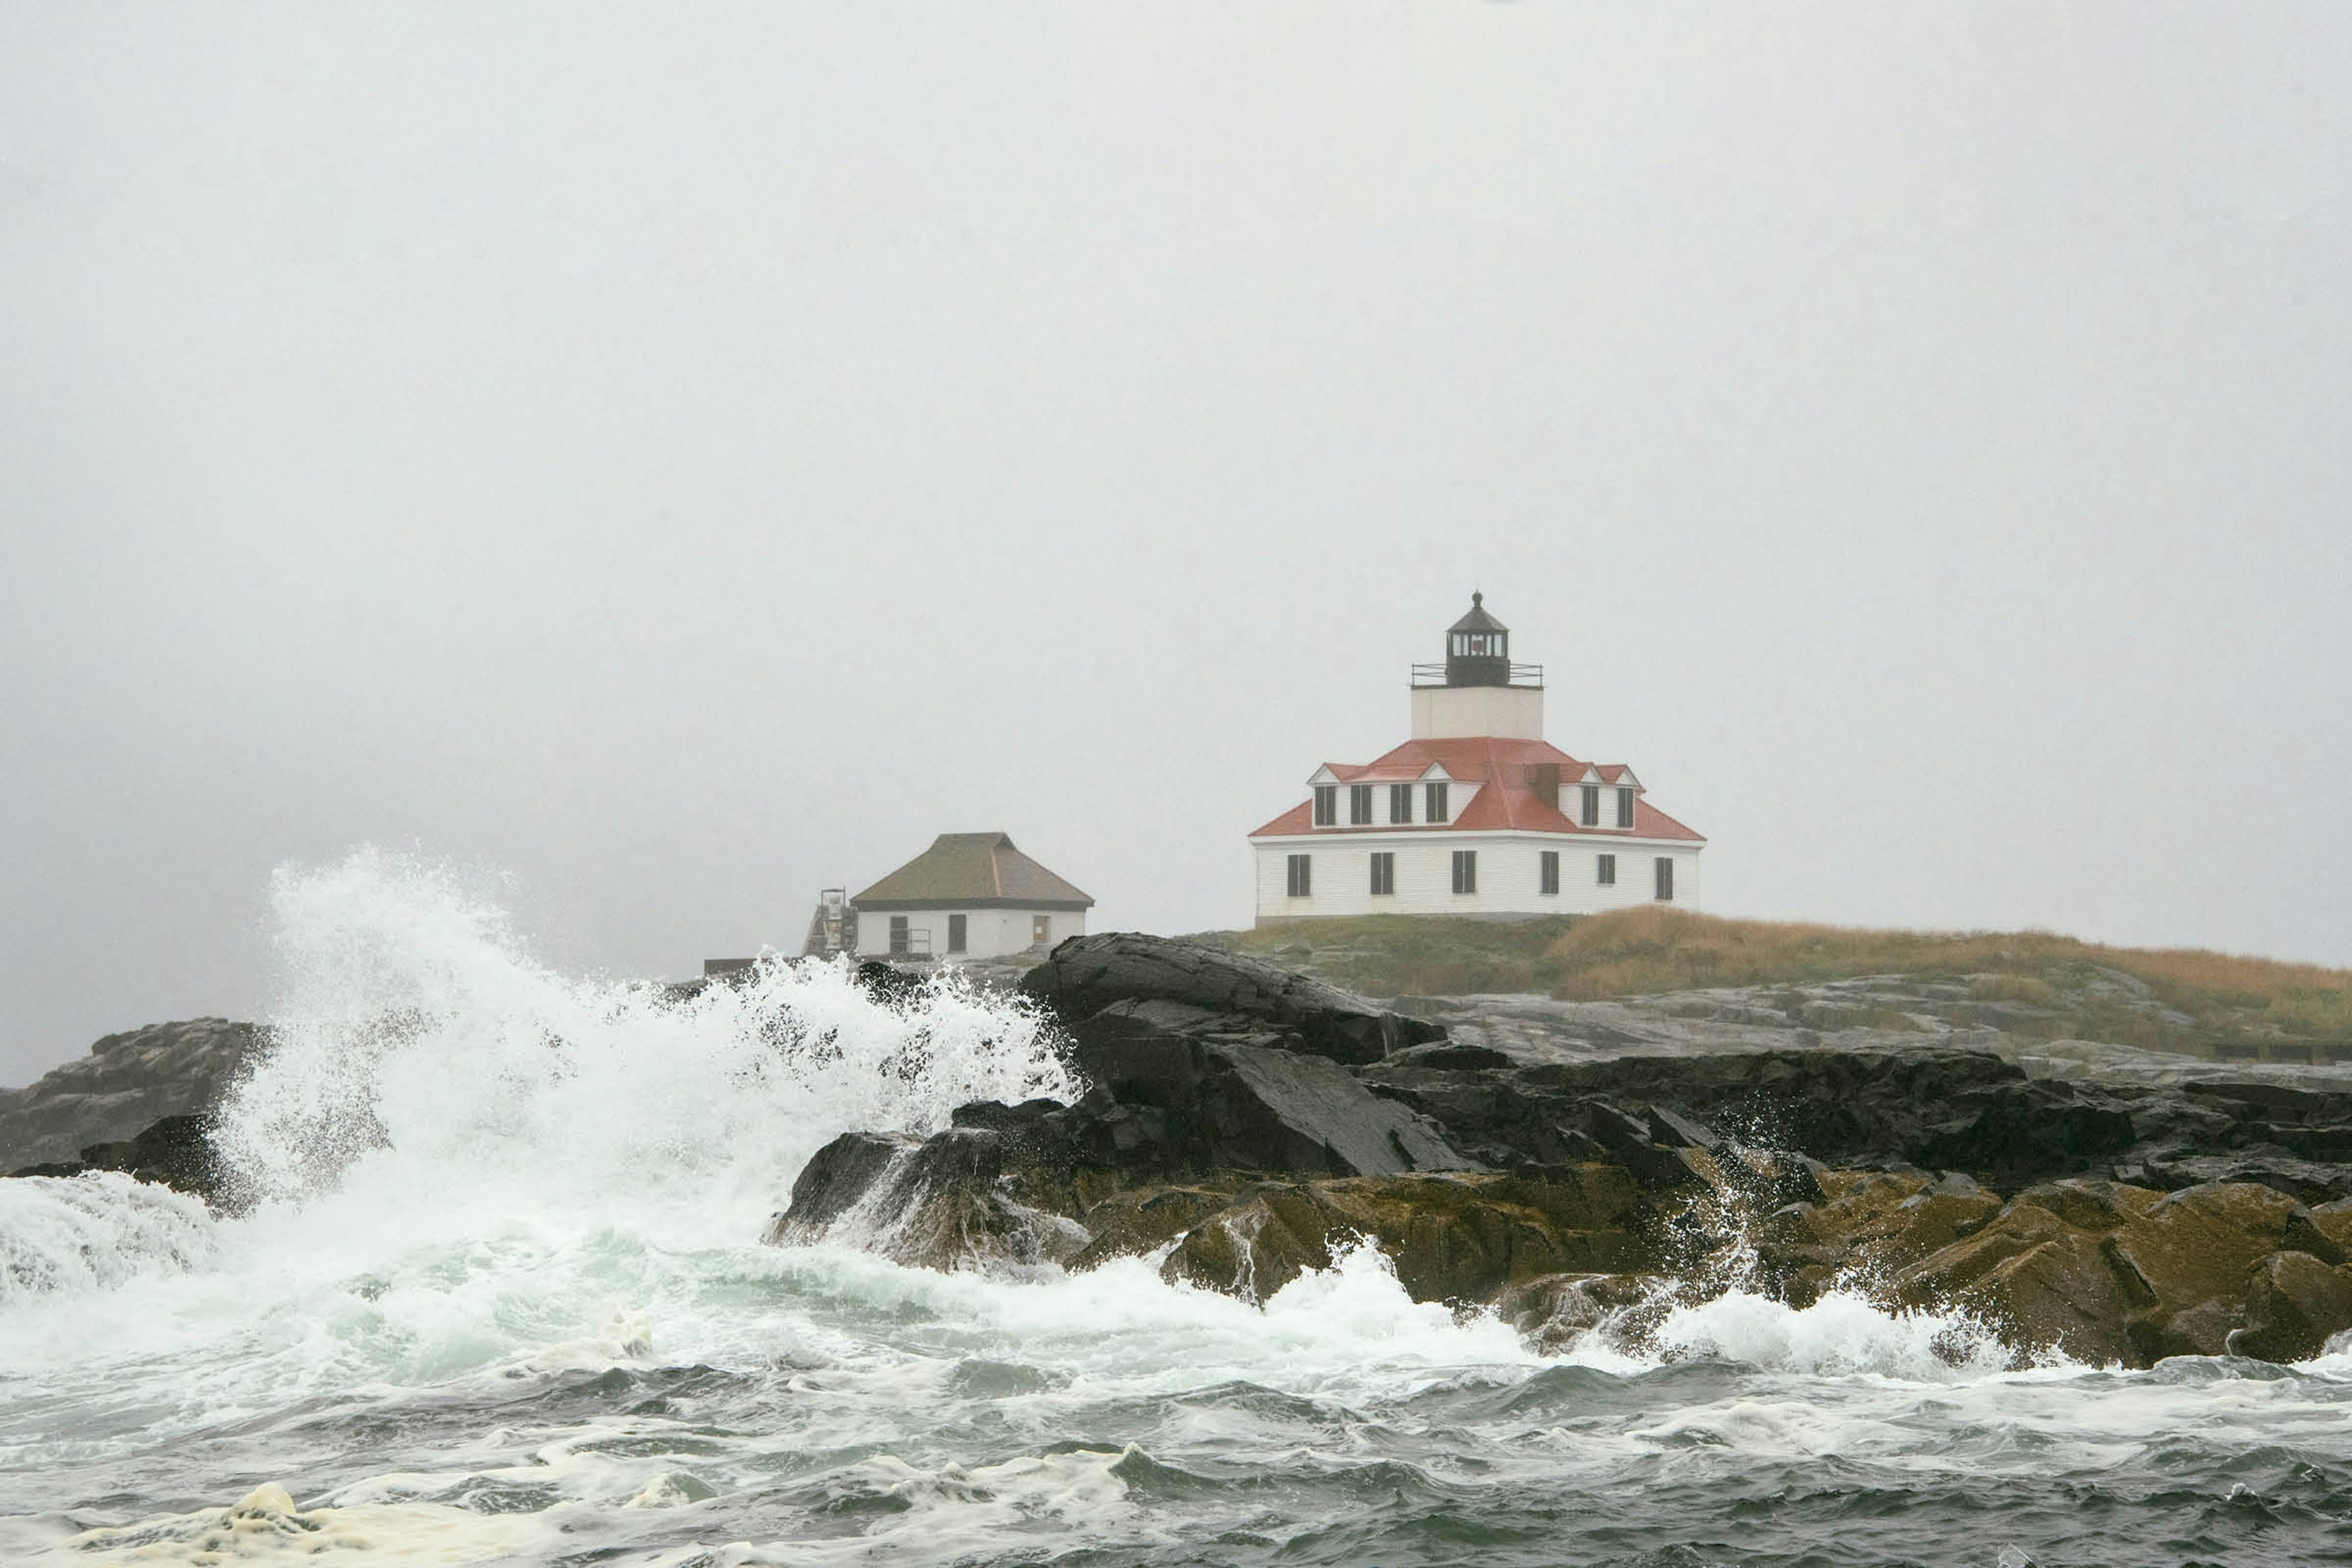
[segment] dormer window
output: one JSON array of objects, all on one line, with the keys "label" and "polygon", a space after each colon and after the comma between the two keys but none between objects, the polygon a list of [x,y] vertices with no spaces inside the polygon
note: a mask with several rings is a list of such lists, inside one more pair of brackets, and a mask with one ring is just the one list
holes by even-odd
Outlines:
[{"label": "dormer window", "polygon": [[1335,826],[1337,822],[1337,785],[1316,785],[1313,789],[1313,826],[1319,827]]},{"label": "dormer window", "polygon": [[1441,824],[1449,820],[1448,799],[1448,784],[1442,782],[1433,782],[1424,784],[1424,815],[1427,821],[1433,824]]},{"label": "dormer window", "polygon": [[1633,827],[1635,819],[1635,792],[1632,787],[1620,787],[1616,791],[1616,824],[1618,827],[1628,829]]},{"label": "dormer window", "polygon": [[1392,784],[1390,787],[1390,819],[1392,824],[1401,825],[1410,824],[1413,820],[1412,806],[1412,784]]},{"label": "dormer window", "polygon": [[1589,827],[1600,826],[1600,785],[1587,784],[1580,788],[1580,825]]},{"label": "dormer window", "polygon": [[1349,824],[1356,826],[1370,825],[1373,820],[1373,790],[1370,784],[1349,785]]}]

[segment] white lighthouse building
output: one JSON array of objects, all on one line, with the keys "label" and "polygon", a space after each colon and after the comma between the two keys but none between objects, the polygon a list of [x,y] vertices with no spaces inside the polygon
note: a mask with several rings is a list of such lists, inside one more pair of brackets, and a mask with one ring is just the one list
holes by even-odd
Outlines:
[{"label": "white lighthouse building", "polygon": [[1649,803],[1645,787],[1627,764],[1580,762],[1543,740],[1543,668],[1510,661],[1507,631],[1474,593],[1472,609],[1449,630],[1445,661],[1412,669],[1412,740],[1366,764],[1324,763],[1308,777],[1309,796],[1251,835],[1256,870],[1256,923],[1381,913],[1495,916],[1591,912],[1655,900],[1696,908],[1703,837]]}]

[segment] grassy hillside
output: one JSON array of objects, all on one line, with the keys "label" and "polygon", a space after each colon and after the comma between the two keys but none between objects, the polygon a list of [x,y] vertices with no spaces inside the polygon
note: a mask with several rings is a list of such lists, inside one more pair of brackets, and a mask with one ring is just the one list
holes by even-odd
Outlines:
[{"label": "grassy hillside", "polygon": [[[1653,906],[1585,918],[1550,917],[1517,924],[1405,916],[1318,921],[1229,934],[1244,950],[1307,957],[1316,973],[1379,996],[1531,991],[1574,1001],[1714,987],[1769,987],[1889,974],[1963,982],[1981,1000],[2020,1002],[2050,1011],[2053,1034],[2148,1046],[2181,1044],[2188,1037],[2352,1042],[2352,972],[2192,950],[2141,950],[2102,946],[2045,932],[1959,933],[1869,930],[1724,919]],[[2102,972],[2118,972],[2145,983],[2177,1018],[2117,1000]]]}]

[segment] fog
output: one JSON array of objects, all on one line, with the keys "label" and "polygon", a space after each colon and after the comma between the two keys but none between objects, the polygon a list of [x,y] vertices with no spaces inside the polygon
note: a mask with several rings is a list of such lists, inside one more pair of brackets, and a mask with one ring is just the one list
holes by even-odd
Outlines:
[{"label": "fog", "polygon": [[558,966],[662,976],[801,937],[820,887],[871,882],[948,830],[997,829],[1098,899],[1093,926],[1186,931],[1250,921],[1249,831],[1296,802],[1319,762],[1366,760],[1406,738],[1405,679],[1477,588],[1550,678],[1549,737],[1578,758],[1633,763],[1656,804],[1704,832],[1711,911],[1916,927],[2046,927],[2093,938],[2352,963],[2352,858],[2341,823],[2352,707],[2352,12],[2340,5],[1254,4],[427,7],[0,5],[0,1081],[17,1081],[142,1021],[268,1006],[269,872],[375,842],[496,870],[536,951]]}]

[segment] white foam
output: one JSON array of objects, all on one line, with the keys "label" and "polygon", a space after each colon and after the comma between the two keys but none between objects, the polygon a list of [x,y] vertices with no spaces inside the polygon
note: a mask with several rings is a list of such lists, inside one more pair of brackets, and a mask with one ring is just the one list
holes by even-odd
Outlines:
[{"label": "white foam", "polygon": [[1015,1458],[999,1463],[968,1468],[953,1463],[926,1468],[887,1454],[860,1461],[835,1476],[827,1488],[839,1498],[886,1498],[903,1505],[903,1511],[882,1515],[859,1535],[828,1540],[795,1540],[778,1543],[732,1542],[707,1560],[733,1568],[880,1562],[935,1563],[971,1560],[1000,1543],[1035,1542],[1039,1525],[1054,1525],[1056,1552],[1076,1539],[1136,1537],[1134,1511],[1115,1469],[1127,1452],[1083,1449]]},{"label": "white foam", "polygon": [[208,1262],[215,1250],[214,1226],[203,1202],[195,1198],[115,1173],[89,1173],[72,1177],[26,1177],[0,1182],[0,1302],[37,1295],[110,1289],[139,1277],[184,1271]]},{"label": "white foam", "polygon": [[283,1487],[265,1483],[236,1504],[87,1531],[37,1552],[32,1560],[108,1565],[365,1562],[371,1563],[460,1564],[506,1559],[540,1542],[548,1531],[544,1521],[529,1516],[485,1515],[457,1508],[423,1504],[299,1509]]},{"label": "white foam", "polygon": [[1886,1308],[1849,1291],[1832,1290],[1803,1309],[1743,1290],[1733,1290],[1698,1305],[1674,1307],[1654,1332],[1654,1343],[1662,1358],[1717,1357],[1775,1370],[1825,1375],[1872,1373],[1919,1381],[1945,1383],[2006,1372],[2015,1358],[1993,1332],[1966,1315]]}]

